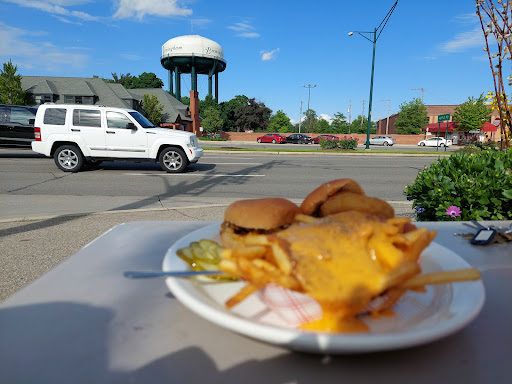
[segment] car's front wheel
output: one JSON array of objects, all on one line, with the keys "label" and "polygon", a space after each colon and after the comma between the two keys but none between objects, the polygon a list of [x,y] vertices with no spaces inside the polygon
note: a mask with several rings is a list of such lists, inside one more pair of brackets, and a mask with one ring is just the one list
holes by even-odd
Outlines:
[{"label": "car's front wheel", "polygon": [[424,147],[425,145],[425,143],[419,143],[421,144],[419,145]]},{"label": "car's front wheel", "polygon": [[78,147],[71,145],[65,145],[58,147],[53,156],[55,163],[60,170],[67,172],[77,172],[81,169],[84,164],[84,158],[82,153]]},{"label": "car's front wheel", "polygon": [[165,149],[160,153],[159,160],[160,165],[165,172],[172,173],[179,173],[184,171],[188,165],[188,160],[185,154],[181,149],[177,148],[170,147]]},{"label": "car's front wheel", "polygon": [[441,142],[440,147],[445,147],[445,145],[446,144],[442,143]]},{"label": "car's front wheel", "polygon": [[275,144],[276,142],[275,138],[274,140],[273,138],[272,143]]}]

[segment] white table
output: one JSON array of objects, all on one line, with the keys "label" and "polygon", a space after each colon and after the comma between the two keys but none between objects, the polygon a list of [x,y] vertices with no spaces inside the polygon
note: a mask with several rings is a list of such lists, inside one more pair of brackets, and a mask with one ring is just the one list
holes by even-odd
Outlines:
[{"label": "white table", "polygon": [[[27,287],[13,295],[0,306],[0,383],[160,383],[381,383],[510,383],[512,379],[512,243],[483,246],[471,246],[468,240],[453,236],[453,232],[467,232],[468,228],[458,223],[418,223],[418,225],[439,231],[436,242],[455,251],[475,267],[496,266],[482,274],[486,290],[486,302],[480,315],[468,326],[454,335],[427,345],[397,351],[358,355],[326,356],[293,352],[251,340],[214,325],[190,312],[170,294],[163,279],[146,279],[134,280],[123,278],[122,271],[160,269],[166,250],[180,237],[211,222],[185,222],[156,221],[126,223],[113,228]],[[511,221],[496,223],[502,226],[511,225]]]}]

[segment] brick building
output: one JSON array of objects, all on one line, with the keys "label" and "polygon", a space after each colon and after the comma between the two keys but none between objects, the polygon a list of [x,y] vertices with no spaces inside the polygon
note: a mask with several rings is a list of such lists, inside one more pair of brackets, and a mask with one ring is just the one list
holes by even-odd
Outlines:
[{"label": "brick building", "polygon": [[[426,105],[428,120],[427,124],[431,124],[438,123],[438,115],[446,114],[450,114],[450,118],[449,122],[453,122],[453,116],[455,109],[459,105]],[[382,119],[377,122],[377,127],[376,134],[397,134],[395,123],[398,117],[398,113],[389,116],[389,124],[387,123],[388,119],[386,118]],[[489,121],[491,123],[499,116],[497,111],[493,111]]]}]

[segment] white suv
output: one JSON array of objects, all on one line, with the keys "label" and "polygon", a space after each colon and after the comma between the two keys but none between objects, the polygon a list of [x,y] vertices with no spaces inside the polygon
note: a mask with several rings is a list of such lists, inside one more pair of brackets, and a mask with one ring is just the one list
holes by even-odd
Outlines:
[{"label": "white suv", "polygon": [[163,170],[173,173],[183,172],[189,164],[197,162],[203,153],[195,134],[188,132],[156,127],[136,110],[88,105],[64,104],[42,104],[38,109],[34,125],[35,141],[32,142],[32,150],[53,158],[58,168],[67,172],[78,172],[84,164],[97,165],[103,160],[150,161],[159,162]]}]

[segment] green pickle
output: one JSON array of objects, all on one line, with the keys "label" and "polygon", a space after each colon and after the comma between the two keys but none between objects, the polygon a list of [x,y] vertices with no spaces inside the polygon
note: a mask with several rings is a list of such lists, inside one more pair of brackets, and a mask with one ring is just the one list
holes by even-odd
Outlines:
[{"label": "green pickle", "polygon": [[[220,254],[224,248],[221,245],[214,241],[209,239],[202,239],[198,241],[191,242],[188,247],[180,248],[176,252],[179,257],[190,265],[192,270],[200,271],[202,270],[213,271],[218,270],[218,264],[221,260]],[[208,278],[219,280],[236,280],[235,277],[227,275],[212,275]]]}]

